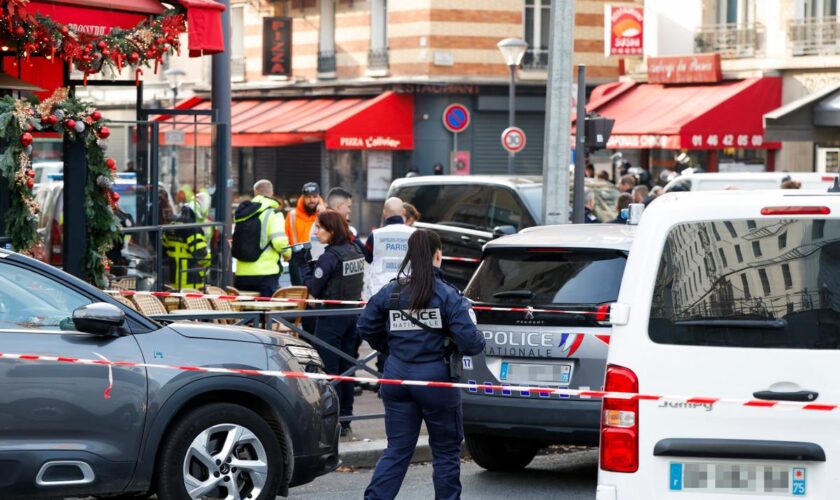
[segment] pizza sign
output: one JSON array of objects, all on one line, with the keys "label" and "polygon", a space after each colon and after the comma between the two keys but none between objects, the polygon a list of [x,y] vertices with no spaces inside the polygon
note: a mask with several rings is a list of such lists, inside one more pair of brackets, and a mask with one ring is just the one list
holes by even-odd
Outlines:
[{"label": "pizza sign", "polygon": [[605,56],[643,56],[643,35],[644,15],[642,7],[634,6],[621,6],[605,5]]}]

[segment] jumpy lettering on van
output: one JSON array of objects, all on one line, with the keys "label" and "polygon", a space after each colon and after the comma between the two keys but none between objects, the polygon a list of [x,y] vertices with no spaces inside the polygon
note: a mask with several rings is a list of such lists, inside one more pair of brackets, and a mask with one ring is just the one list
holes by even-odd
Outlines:
[{"label": "jumpy lettering on van", "polygon": [[[412,316],[418,321],[431,328],[439,329],[443,328],[442,316],[439,307],[432,309],[422,309],[413,312]],[[399,310],[389,310],[390,327],[390,331],[399,331],[416,330],[420,328],[412,323],[407,314]]]},{"label": "jumpy lettering on van", "polygon": [[708,413],[714,409],[713,404],[709,403],[695,403],[672,401],[662,401],[658,407],[663,408],[680,408],[691,409],[704,408]]}]

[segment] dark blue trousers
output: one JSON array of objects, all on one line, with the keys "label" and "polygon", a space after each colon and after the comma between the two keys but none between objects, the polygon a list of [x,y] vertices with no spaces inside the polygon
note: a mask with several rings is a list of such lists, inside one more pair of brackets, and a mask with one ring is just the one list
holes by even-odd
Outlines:
[{"label": "dark blue trousers", "polygon": [[[355,325],[358,318],[357,314],[346,316],[327,316],[318,318],[315,333],[318,338],[351,357],[355,356],[357,342]],[[337,354],[321,346],[315,346],[324,363],[326,373],[338,375],[353,367],[353,363],[348,360],[342,358]],[[353,382],[341,382],[336,386],[340,404],[340,416],[349,416],[353,415],[354,387]]]},{"label": "dark blue trousers", "polygon": [[[460,474],[460,454],[463,431],[461,398],[458,390],[439,388],[383,385],[381,389],[385,412],[385,422],[388,446],[376,466],[372,480],[365,492],[365,500],[383,500],[396,498],[410,463],[420,432],[421,422],[425,421],[433,457],[433,481],[436,500],[451,500],[460,498],[461,491]],[[384,374],[385,378],[441,381],[449,381],[447,368],[443,361],[424,363],[406,363],[392,356],[387,357]]]}]

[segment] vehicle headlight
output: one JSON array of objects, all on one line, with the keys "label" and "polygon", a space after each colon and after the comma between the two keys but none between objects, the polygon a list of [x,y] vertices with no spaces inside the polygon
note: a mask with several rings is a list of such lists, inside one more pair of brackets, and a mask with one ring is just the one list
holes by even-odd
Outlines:
[{"label": "vehicle headlight", "polygon": [[306,372],[323,372],[324,368],[324,364],[317,351],[317,350],[310,346],[294,345],[286,345],[286,348],[291,355],[303,366]]}]

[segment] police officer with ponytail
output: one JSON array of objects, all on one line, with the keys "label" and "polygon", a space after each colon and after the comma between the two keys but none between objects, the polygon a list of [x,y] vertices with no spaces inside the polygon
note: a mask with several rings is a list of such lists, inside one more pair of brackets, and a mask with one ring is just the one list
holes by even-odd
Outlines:
[{"label": "police officer with ponytail", "polygon": [[[475,317],[468,302],[454,286],[444,281],[440,267],[442,260],[441,241],[437,233],[420,228],[409,237],[407,254],[401,264],[397,278],[382,288],[369,301],[357,324],[357,331],[373,348],[389,354],[384,367],[384,378],[438,381],[451,381],[457,378],[460,367],[460,355],[475,355],[484,351],[485,340],[476,325]],[[458,499],[461,493],[460,474],[460,453],[463,436],[461,397],[458,389],[395,385],[384,385],[380,388],[385,410],[385,420],[388,446],[377,464],[372,480],[365,492],[365,500],[392,499],[396,497],[408,468],[419,434],[421,422],[425,421],[433,456],[433,479],[436,499]]]},{"label": "police officer with ponytail", "polygon": [[[317,238],[326,248],[313,267],[307,266],[305,245],[295,245],[293,258],[297,260],[303,284],[308,288],[309,294],[318,299],[326,299],[358,301],[361,297],[364,275],[364,255],[357,245],[353,244],[353,237],[344,216],[335,211],[324,211],[319,214],[315,222]],[[314,333],[317,337],[352,357],[355,356],[357,345],[356,325],[357,316],[352,315],[344,316],[325,316],[318,318]],[[326,349],[316,346],[328,374],[340,374],[353,367],[353,363]],[[340,404],[340,416],[353,416],[354,389],[352,382],[342,382],[337,386]],[[341,435],[346,436],[350,434],[350,422],[342,422]],[[355,307],[356,306],[337,306],[323,306],[329,308]]]}]

